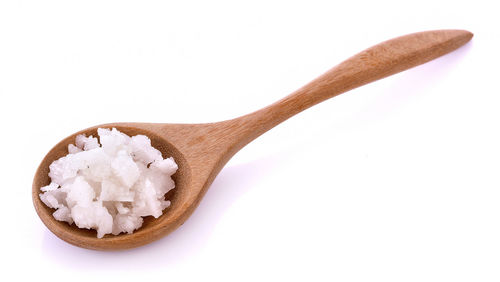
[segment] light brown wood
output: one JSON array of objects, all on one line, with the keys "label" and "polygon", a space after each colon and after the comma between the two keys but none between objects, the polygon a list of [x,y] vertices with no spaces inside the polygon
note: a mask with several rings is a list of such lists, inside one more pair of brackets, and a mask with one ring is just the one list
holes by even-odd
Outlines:
[{"label": "light brown wood", "polygon": [[[471,32],[460,30],[441,30],[416,33],[396,38],[374,46],[350,58],[290,95],[263,109],[235,119],[215,123],[195,124],[116,123],[100,125],[77,132],[58,143],[43,159],[33,180],[32,195],[35,208],[43,223],[58,237],[74,245],[90,249],[111,250],[131,248],[146,244],[168,234],[185,222],[197,206],[215,177],[231,157],[244,146],[265,132],[292,116],[320,102],[354,88],[424,63],[454,50],[466,43],[473,37]],[[152,144],[161,151],[164,156],[173,156],[180,167],[174,178],[177,187],[165,196],[173,202],[159,219],[147,217],[143,226],[131,235],[107,235],[101,239],[96,238],[96,231],[80,229],[73,225],[57,221],[51,216],[54,210],[47,207],[39,199],[40,187],[49,184],[48,167],[51,162],[67,154],[67,145],[74,142],[76,135],[83,133],[96,135],[97,127],[115,128],[129,135],[145,134],[152,139]]]}]

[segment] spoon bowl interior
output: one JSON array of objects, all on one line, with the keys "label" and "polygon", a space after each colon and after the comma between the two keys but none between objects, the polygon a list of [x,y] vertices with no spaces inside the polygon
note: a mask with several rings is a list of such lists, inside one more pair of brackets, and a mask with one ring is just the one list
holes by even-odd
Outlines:
[{"label": "spoon bowl interior", "polygon": [[[44,223],[53,233],[62,239],[76,245],[81,245],[83,242],[87,248],[96,249],[113,249],[128,248],[141,245],[154,240],[168,232],[174,229],[171,225],[176,214],[168,212],[171,210],[179,210],[179,206],[183,204],[186,200],[187,196],[186,192],[189,185],[191,176],[190,172],[189,165],[183,154],[172,144],[157,134],[139,127],[123,126],[118,125],[116,126],[105,125],[92,127],[73,134],[64,139],[52,148],[42,161],[38,169],[33,183],[32,194],[33,202],[37,212]],[[152,146],[159,150],[164,158],[169,157],[173,157],[179,167],[176,173],[172,177],[175,183],[176,187],[170,191],[165,196],[166,200],[171,201],[171,205],[163,211],[163,213],[158,219],[151,216],[145,217],[142,227],[131,234],[123,234],[117,235],[107,234],[102,239],[97,238],[97,232],[93,230],[79,228],[74,224],[69,225],[68,223],[55,220],[52,215],[55,210],[46,206],[40,199],[40,187],[50,184],[49,171],[49,167],[52,162],[68,154],[68,144],[74,144],[76,136],[80,134],[91,135],[97,137],[97,131],[98,127],[107,128],[115,127],[118,130],[130,136],[134,136],[140,134],[148,136],[151,140]],[[129,246],[130,242],[135,242],[134,246]]]}]

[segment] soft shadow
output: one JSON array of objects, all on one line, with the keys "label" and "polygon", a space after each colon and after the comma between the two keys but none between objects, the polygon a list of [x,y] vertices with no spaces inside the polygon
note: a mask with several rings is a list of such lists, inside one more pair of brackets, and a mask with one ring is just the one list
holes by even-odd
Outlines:
[{"label": "soft shadow", "polygon": [[125,271],[137,269],[156,269],[160,267],[166,268],[179,264],[186,260],[195,258],[205,246],[218,222],[227,209],[240,197],[248,191],[257,183],[272,173],[280,163],[284,163],[287,157],[285,153],[279,153],[242,164],[229,166],[223,169],[217,177],[198,207],[190,218],[180,227],[169,235],[157,241],[135,249],[120,251],[98,251],[88,250],[73,246],[61,240],[46,229],[42,243],[43,252],[56,263],[69,269],[87,269],[95,271],[109,271],[118,270]]}]

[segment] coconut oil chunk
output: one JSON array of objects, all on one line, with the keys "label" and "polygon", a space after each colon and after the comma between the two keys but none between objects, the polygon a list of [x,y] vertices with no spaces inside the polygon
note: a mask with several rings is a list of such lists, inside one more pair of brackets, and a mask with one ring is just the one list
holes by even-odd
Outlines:
[{"label": "coconut oil chunk", "polygon": [[143,225],[143,217],[150,216],[158,218],[171,203],[165,199],[165,194],[176,186],[171,177],[179,168],[172,157],[164,159],[160,151],[151,146],[151,141],[147,136],[141,135],[130,137],[114,128],[112,129],[98,128],[98,137],[78,135],[75,140],[75,144],[68,145],[68,154],[52,163],[49,167],[50,184],[41,188],[40,198],[44,204],[51,208],[55,209],[53,215],[56,220],[74,224],[80,228],[96,229],[98,239],[108,234],[132,233]]}]

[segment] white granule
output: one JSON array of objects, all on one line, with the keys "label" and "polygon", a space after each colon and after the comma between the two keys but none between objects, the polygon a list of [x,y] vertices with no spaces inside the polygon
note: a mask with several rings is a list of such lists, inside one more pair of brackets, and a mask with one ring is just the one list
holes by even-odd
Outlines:
[{"label": "white granule", "polygon": [[122,232],[130,233],[142,226],[144,216],[152,216],[158,218],[170,203],[164,199],[165,194],[176,186],[171,177],[178,168],[172,157],[163,159],[160,151],[152,147],[150,139],[143,135],[130,137],[113,128],[112,130],[99,128],[98,132],[99,140],[94,136],[77,135],[75,145],[71,144],[67,147],[69,154],[53,162],[49,168],[50,184],[41,188],[40,199],[49,207],[57,210],[52,214],[56,220],[74,223],[80,228],[96,229],[98,239],[109,233],[116,235]]}]

